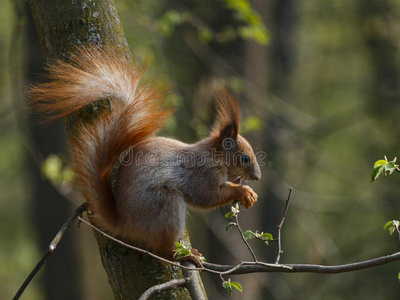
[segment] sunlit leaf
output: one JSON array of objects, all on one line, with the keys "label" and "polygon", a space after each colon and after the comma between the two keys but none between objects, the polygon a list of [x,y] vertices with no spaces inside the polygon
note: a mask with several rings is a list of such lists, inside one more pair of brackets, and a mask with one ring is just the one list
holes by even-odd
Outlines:
[{"label": "sunlit leaf", "polygon": [[244,239],[247,240],[253,239],[255,237],[255,233],[250,230],[246,230],[243,234]]},{"label": "sunlit leaf", "polygon": [[383,228],[384,230],[389,229],[387,228],[393,225],[393,221],[392,220],[387,222],[386,222]]},{"label": "sunlit leaf", "polygon": [[399,166],[395,163],[397,159],[396,156],[392,161],[388,161],[386,155],[384,160],[379,160],[374,163],[374,168],[371,174],[371,181],[378,179],[381,174],[387,175],[391,175],[395,170],[398,170]]},{"label": "sunlit leaf", "polygon": [[233,216],[233,212],[232,211],[227,213],[226,212],[225,217],[227,219],[231,219]]},{"label": "sunlit leaf", "polygon": [[268,233],[264,233],[262,234],[262,238],[263,238],[267,240],[273,240],[273,238],[272,234]]},{"label": "sunlit leaf", "polygon": [[385,160],[379,160],[375,162],[373,168],[380,167],[378,166],[386,165],[387,161]]},{"label": "sunlit leaf", "polygon": [[175,241],[177,242],[174,242],[176,248],[174,251],[173,259],[180,259],[184,257],[191,256],[191,252],[187,245],[185,245],[182,241],[182,243]]},{"label": "sunlit leaf", "polygon": [[231,286],[238,290],[238,291],[242,292],[242,287],[240,283],[236,282],[231,282]]}]

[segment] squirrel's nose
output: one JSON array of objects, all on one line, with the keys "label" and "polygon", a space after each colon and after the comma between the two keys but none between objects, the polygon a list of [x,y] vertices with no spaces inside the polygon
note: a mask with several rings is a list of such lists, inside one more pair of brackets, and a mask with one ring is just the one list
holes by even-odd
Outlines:
[{"label": "squirrel's nose", "polygon": [[258,165],[254,165],[253,167],[253,171],[251,175],[252,179],[257,181],[261,179],[261,171]]}]

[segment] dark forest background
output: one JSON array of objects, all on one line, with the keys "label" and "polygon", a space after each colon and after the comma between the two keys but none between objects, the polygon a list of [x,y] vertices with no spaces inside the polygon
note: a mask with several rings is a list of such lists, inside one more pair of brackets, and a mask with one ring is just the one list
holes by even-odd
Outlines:
[{"label": "dark forest background", "polygon": [[[260,197],[255,207],[241,213],[242,228],[275,233],[281,217],[289,186],[294,188],[292,202],[283,232],[283,263],[339,264],[368,259],[399,251],[399,241],[382,230],[386,221],[399,218],[400,202],[398,198],[400,178],[396,175],[370,183],[373,162],[386,156],[390,159],[400,154],[399,140],[400,130],[400,2],[393,0],[338,0],[334,1],[308,0],[243,0],[195,1],[115,0],[121,21],[135,60],[148,62],[147,77],[170,82],[173,88],[168,101],[176,110],[174,117],[169,120],[163,133],[190,142],[205,136],[212,121],[213,91],[221,85],[227,85],[241,102],[242,131],[257,151],[267,152],[262,180],[251,185]],[[26,1],[2,0],[0,35],[0,292],[1,298],[10,299],[38,260],[55,234],[72,211],[82,200],[78,193],[72,191],[61,161],[68,161],[63,122],[40,128],[24,108],[26,84],[39,80],[44,62]],[[397,277],[400,263],[353,273],[333,275],[299,274],[253,274],[233,277],[243,285],[243,292],[228,296],[217,277],[204,273],[203,278],[209,299],[399,299],[400,287]],[[113,299],[102,267],[95,241],[88,227],[75,225],[25,292],[23,299]],[[226,232],[224,215],[228,207],[208,213],[190,212],[187,219],[193,245],[211,262],[232,263],[252,258],[236,232]],[[261,261],[273,261],[278,250],[273,242],[269,246],[250,241]]]}]

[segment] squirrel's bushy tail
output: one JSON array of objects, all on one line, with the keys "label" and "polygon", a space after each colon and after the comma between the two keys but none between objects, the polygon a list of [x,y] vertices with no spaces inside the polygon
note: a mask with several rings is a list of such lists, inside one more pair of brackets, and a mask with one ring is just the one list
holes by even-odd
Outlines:
[{"label": "squirrel's bushy tail", "polygon": [[46,113],[45,120],[49,121],[61,118],[74,112],[97,100],[110,99],[111,113],[103,112],[97,119],[78,125],[70,139],[70,144],[76,181],[89,204],[89,208],[93,213],[93,220],[99,225],[112,231],[117,230],[118,218],[113,198],[111,185],[113,168],[121,153],[128,148],[137,144],[151,135],[162,126],[164,118],[170,113],[160,109],[160,103],[165,94],[166,88],[143,86],[139,84],[143,69],[136,70],[130,61],[108,49],[103,50],[92,47],[77,49],[69,64],[60,60],[56,60],[48,66],[48,77],[51,81],[31,87],[29,94],[31,101],[30,106],[35,113]]}]

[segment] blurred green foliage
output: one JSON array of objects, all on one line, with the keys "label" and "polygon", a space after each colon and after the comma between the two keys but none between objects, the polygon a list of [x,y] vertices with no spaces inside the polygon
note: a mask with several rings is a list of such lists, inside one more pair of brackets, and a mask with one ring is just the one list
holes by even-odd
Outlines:
[{"label": "blurred green foliage", "polygon": [[74,175],[72,169],[68,166],[63,166],[63,162],[61,157],[57,155],[51,155],[43,161],[41,166],[41,170],[44,176],[55,185],[62,185],[71,183]]},{"label": "blurred green foliage", "polygon": [[[19,132],[15,123],[16,109],[20,104],[15,105],[11,100],[11,92],[9,66],[9,52],[15,18],[11,1],[3,1],[0,16],[2,23],[0,27],[0,125],[0,242],[0,290],[1,298],[11,299],[25,277],[31,270],[32,265],[40,258],[40,253],[36,247],[34,237],[36,233],[29,220],[29,212],[30,182],[26,172],[26,151],[24,147],[25,138]],[[38,283],[34,282],[25,295],[26,299],[41,299],[43,295]],[[19,64],[15,63],[14,67],[19,68]]]},{"label": "blurred green foliage", "polygon": [[253,40],[262,45],[266,45],[269,41],[269,34],[259,14],[253,9],[249,0],[221,0],[227,8],[233,11],[236,22],[237,20],[240,24],[236,29],[229,24],[225,25],[222,30],[217,32],[191,12],[187,11],[180,12],[176,10],[169,10],[164,13],[158,21],[158,26],[163,36],[167,37],[171,35],[175,27],[182,24],[187,23],[197,28],[200,41],[206,44],[212,41],[214,36],[217,43],[226,43],[238,37],[248,40]]},{"label": "blurred green foliage", "polygon": [[242,38],[251,40],[252,39],[262,45],[266,45],[269,41],[269,35],[265,26],[258,12],[253,9],[249,0],[222,0],[228,8],[234,11],[234,15],[236,19],[245,23],[245,25],[240,26],[238,29],[239,34]]}]

